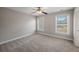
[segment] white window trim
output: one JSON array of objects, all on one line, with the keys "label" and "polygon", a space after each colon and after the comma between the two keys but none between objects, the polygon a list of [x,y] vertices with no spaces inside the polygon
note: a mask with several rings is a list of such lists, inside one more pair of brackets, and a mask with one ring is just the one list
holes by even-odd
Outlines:
[{"label": "white window trim", "polygon": [[[55,32],[61,34],[65,34],[69,35],[70,33],[70,15],[69,14],[65,14],[63,15],[58,15],[56,16],[55,25]],[[67,33],[57,31],[57,17],[60,16],[67,16]]]}]

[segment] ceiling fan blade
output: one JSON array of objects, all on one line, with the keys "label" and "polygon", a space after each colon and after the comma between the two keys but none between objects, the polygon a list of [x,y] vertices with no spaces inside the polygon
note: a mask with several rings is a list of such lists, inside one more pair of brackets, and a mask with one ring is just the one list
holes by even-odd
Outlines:
[{"label": "ceiling fan blade", "polygon": [[43,12],[41,13],[48,14],[47,12]]}]

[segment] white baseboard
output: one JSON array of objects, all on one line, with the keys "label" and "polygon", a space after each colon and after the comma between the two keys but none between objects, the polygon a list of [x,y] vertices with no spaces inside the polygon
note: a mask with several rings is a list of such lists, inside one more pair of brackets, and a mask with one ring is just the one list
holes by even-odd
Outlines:
[{"label": "white baseboard", "polygon": [[37,32],[37,33],[49,36],[59,38],[69,40],[73,40],[73,39],[65,37],[54,35],[49,34],[45,33]]},{"label": "white baseboard", "polygon": [[33,34],[34,33],[31,33],[23,35],[22,36],[11,39],[4,41],[0,42],[0,45],[13,41],[21,38],[26,37]]}]

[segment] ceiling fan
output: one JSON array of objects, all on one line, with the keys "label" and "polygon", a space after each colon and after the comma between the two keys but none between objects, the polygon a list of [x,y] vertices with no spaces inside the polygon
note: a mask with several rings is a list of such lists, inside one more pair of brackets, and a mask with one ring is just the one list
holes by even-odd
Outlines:
[{"label": "ceiling fan", "polygon": [[48,13],[44,11],[41,7],[35,7],[38,9],[33,9],[36,11],[33,13],[44,14],[48,14]]}]

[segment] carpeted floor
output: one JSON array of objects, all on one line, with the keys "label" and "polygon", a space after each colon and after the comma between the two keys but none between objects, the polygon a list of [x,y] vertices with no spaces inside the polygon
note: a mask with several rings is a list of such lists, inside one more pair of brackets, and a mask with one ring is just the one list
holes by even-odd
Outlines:
[{"label": "carpeted floor", "polygon": [[65,39],[60,39],[56,38],[43,35],[37,34],[33,34],[33,35],[19,39],[5,44],[1,45],[0,46],[0,51],[3,52],[75,52],[79,51],[79,48],[75,46],[74,45],[72,41],[64,40]]}]

